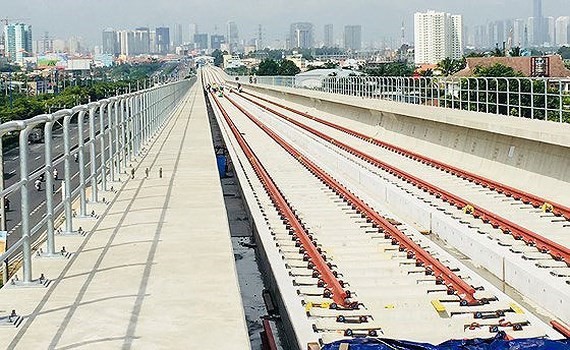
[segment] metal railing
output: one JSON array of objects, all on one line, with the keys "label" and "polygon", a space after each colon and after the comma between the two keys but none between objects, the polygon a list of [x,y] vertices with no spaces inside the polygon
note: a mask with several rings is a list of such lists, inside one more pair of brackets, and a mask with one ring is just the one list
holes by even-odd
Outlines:
[{"label": "metal railing", "polygon": [[284,76],[245,76],[231,77],[227,76],[227,80],[249,83],[307,89],[345,95],[357,96],[365,98],[388,100],[403,103],[433,106],[535,119],[560,122],[570,122],[570,79],[557,78],[487,77],[379,77],[360,76],[312,78]]},{"label": "metal railing", "polygon": [[[191,80],[181,80],[139,91],[113,97],[49,114],[42,114],[27,120],[8,122],[0,125],[0,151],[3,137],[8,134],[18,134],[19,150],[20,177],[18,181],[4,189],[4,176],[2,171],[0,198],[3,225],[6,229],[5,197],[20,194],[20,225],[21,238],[0,255],[0,261],[4,262],[3,266],[4,284],[8,279],[8,267],[11,259],[21,255],[23,268],[23,277],[18,283],[26,285],[37,283],[32,277],[32,243],[45,232],[47,242],[45,256],[55,256],[62,255],[55,250],[55,222],[57,213],[62,212],[65,223],[63,233],[74,233],[72,201],[79,195],[79,217],[88,217],[86,188],[91,187],[91,197],[89,201],[94,203],[99,201],[99,190],[107,191],[111,182],[118,180],[118,174],[125,172],[129,162],[140,154],[143,146],[160,130],[181,98],[191,86]],[[40,221],[31,227],[31,214],[30,191],[36,191],[29,185],[41,178],[45,179],[45,212]],[[43,127],[44,141],[44,165],[30,172],[28,155],[30,150],[29,137],[32,130]],[[55,206],[53,188],[54,184],[53,169],[62,162],[64,167],[62,201]],[[53,158],[54,127],[57,123],[63,130],[63,157]],[[72,156],[78,163],[78,172],[79,180],[77,186],[73,187],[71,169]],[[77,145],[71,146],[72,132],[77,132]],[[77,128],[73,129],[69,126],[75,117],[77,121]]]}]

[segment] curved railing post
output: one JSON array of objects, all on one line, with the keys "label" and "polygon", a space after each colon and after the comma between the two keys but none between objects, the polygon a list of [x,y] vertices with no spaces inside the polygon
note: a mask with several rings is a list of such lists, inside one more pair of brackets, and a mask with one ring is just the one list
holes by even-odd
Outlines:
[{"label": "curved railing post", "polygon": [[121,130],[121,154],[122,152],[121,158],[123,161],[123,167],[125,171],[125,173],[128,166],[127,159],[126,131],[125,118],[126,110],[124,109],[128,108],[128,98],[124,98],[122,99],[121,100],[120,120]]},{"label": "curved railing post", "polygon": [[101,105],[97,102],[93,102],[88,105],[89,111],[89,138],[90,142],[89,146],[90,160],[90,171],[91,177],[90,181],[91,191],[91,202],[95,203],[98,199],[97,176],[96,148],[96,130],[95,117],[96,109]]},{"label": "curved railing post", "polygon": [[107,182],[106,175],[107,177],[106,164],[106,158],[105,153],[106,149],[105,144],[105,108],[109,101],[107,100],[102,100],[99,105],[100,133],[99,137],[100,141],[100,148],[101,180],[101,189],[106,192],[107,188]]},{"label": "curved railing post", "polygon": [[24,122],[21,122],[21,129],[19,136],[20,177],[21,185],[20,191],[21,195],[21,227],[23,260],[23,283],[30,283],[32,280],[31,252],[30,231],[29,223],[30,215],[30,211],[28,191],[29,191],[28,156],[28,138],[31,126],[26,127]]},{"label": "curved railing post", "polygon": [[53,186],[53,178],[52,174],[53,170],[52,164],[52,138],[53,124],[54,118],[51,114],[48,121],[44,124],[44,139],[45,145],[44,149],[45,153],[45,170],[44,175],[45,181],[46,203],[46,238],[47,236],[46,245],[46,255],[51,256],[55,256],[55,240],[54,236],[55,234],[54,219]]},{"label": "curved railing post", "polygon": [[107,106],[107,112],[108,128],[106,132],[108,133],[108,161],[109,177],[109,181],[114,182],[115,180],[115,167],[113,135],[113,130],[114,126],[113,119],[113,107],[117,98],[113,96]]},{"label": "curved railing post", "polygon": [[125,98],[123,97],[117,99],[114,104],[114,134],[115,148],[114,157],[115,173],[117,176],[117,180],[121,181],[120,180],[121,166],[121,150],[119,136],[120,126],[119,121],[119,117],[120,101]]},{"label": "curved railing post", "polygon": [[79,217],[86,217],[87,215],[86,183],[85,169],[84,148],[84,119],[87,112],[88,108],[80,110],[78,117],[78,153],[79,179],[80,208]]},{"label": "curved railing post", "polygon": [[70,135],[70,121],[77,111],[75,110],[68,110],[60,111],[62,114],[65,113],[63,120],[64,158],[64,188],[62,200],[64,204],[65,228],[65,233],[69,234],[73,233],[72,219],[73,215],[71,197],[72,190],[71,175],[71,163],[70,158],[71,154]]}]

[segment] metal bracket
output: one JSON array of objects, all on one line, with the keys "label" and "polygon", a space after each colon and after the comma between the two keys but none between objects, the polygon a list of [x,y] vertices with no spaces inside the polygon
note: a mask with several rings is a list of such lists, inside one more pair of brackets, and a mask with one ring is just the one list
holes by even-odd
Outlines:
[{"label": "metal bracket", "polygon": [[22,322],[23,321],[23,317],[17,314],[15,310],[12,310],[12,311],[9,315],[5,316],[0,316],[0,328],[9,327],[13,327],[17,328]]},{"label": "metal bracket", "polygon": [[10,281],[10,282],[5,285],[5,288],[45,288],[49,286],[51,284],[52,280],[48,279],[45,278],[43,274],[42,273],[39,279],[33,280],[29,282],[21,281],[18,279],[17,275],[13,277]]}]

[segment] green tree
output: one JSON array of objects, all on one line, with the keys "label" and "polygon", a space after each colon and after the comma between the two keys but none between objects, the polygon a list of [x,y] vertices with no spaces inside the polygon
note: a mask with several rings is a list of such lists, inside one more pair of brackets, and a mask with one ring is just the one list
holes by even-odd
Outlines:
[{"label": "green tree", "polygon": [[566,60],[570,60],[570,47],[568,46],[563,46],[561,47],[560,47],[557,53],[562,56],[563,59]]},{"label": "green tree", "polygon": [[301,72],[300,71],[300,70],[293,62],[289,60],[282,60],[279,65],[279,74],[277,75],[289,76],[293,76]]},{"label": "green tree", "polygon": [[517,71],[511,67],[504,65],[500,63],[497,63],[488,67],[480,66],[476,66],[473,72],[474,76],[479,77],[520,77],[525,76],[519,71]]},{"label": "green tree", "polygon": [[437,65],[440,70],[441,70],[443,75],[446,76],[452,75],[458,72],[466,67],[466,61],[463,57],[463,59],[459,59],[445,58],[445,59],[438,63]]},{"label": "green tree", "polygon": [[465,55],[465,57],[469,58],[486,57],[485,53],[484,52],[472,51]]},{"label": "green tree", "polygon": [[280,66],[278,62],[272,59],[263,59],[265,60],[261,61],[258,67],[256,74],[260,76],[272,76],[279,75]]},{"label": "green tree", "polygon": [[414,72],[415,68],[414,66],[403,62],[394,62],[390,63],[382,64],[376,67],[363,67],[362,70],[365,74],[372,76],[412,76]]},{"label": "green tree", "polygon": [[516,46],[516,47],[511,48],[510,52],[510,56],[513,57],[519,57],[521,56],[521,52],[522,50],[520,46]]},{"label": "green tree", "polygon": [[221,67],[223,63],[223,57],[224,53],[222,53],[222,51],[218,49],[217,49],[212,52],[212,56],[214,57],[214,65],[218,67]]}]

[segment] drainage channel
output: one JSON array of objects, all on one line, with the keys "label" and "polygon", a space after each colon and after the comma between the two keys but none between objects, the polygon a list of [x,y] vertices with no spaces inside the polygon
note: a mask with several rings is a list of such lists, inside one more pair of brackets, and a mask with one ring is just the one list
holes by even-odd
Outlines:
[{"label": "drainage channel", "polygon": [[229,157],[218,125],[208,100],[206,100],[214,148],[217,156],[219,168],[223,169],[220,173],[220,178],[229,225],[241,296],[252,349],[274,349],[265,342],[270,340],[266,338],[267,328],[270,328],[278,350],[286,348],[281,344],[285,344],[281,323],[275,305],[274,299],[267,290],[266,283],[260,270],[260,263],[256,241],[244,200],[241,194],[239,182],[234,175],[233,168]]}]

